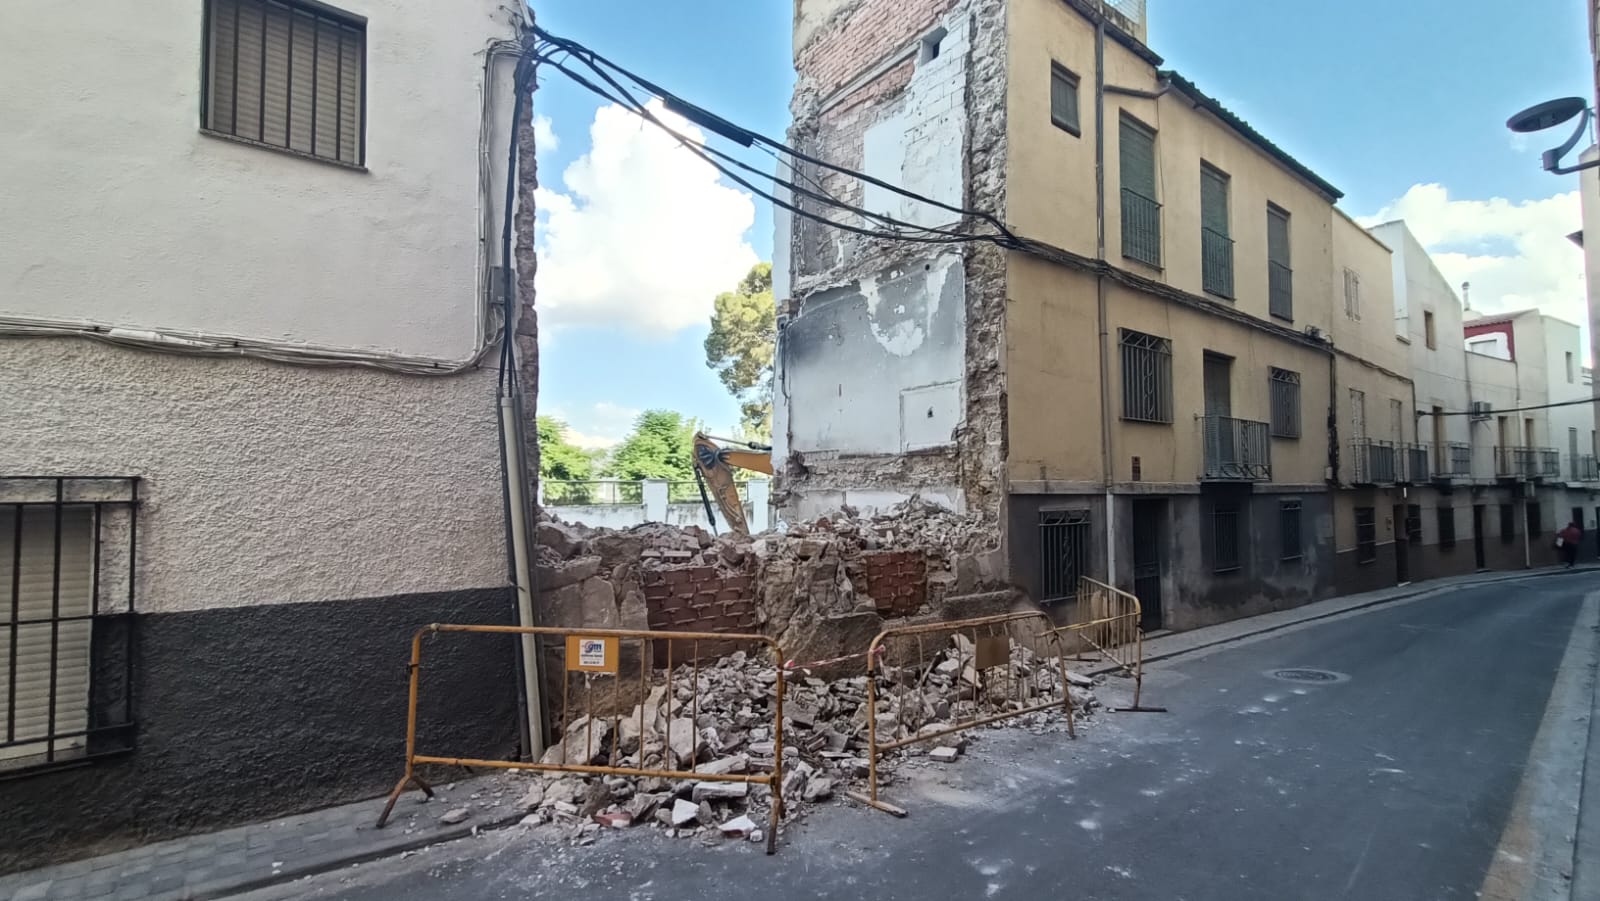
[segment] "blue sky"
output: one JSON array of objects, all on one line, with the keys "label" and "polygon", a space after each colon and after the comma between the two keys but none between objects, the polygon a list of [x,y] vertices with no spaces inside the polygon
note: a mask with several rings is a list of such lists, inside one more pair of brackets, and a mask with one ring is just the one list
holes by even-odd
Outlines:
[{"label": "blue sky", "polygon": [[[1243,0],[1149,0],[1150,45],[1176,69],[1345,192],[1342,207],[1354,217],[1407,219],[1452,282],[1472,279],[1474,307],[1488,310],[1535,305],[1570,319],[1583,316],[1582,258],[1561,236],[1577,228],[1576,176],[1558,178],[1539,170],[1539,151],[1559,141],[1554,132],[1516,139],[1503,127],[1506,116],[1536,101],[1592,91],[1583,4],[1577,0],[1348,0],[1338,3]],[[771,259],[771,209],[703,176],[617,111],[596,116],[603,102],[548,70],[535,97],[535,110],[549,125],[540,158],[541,218],[547,223],[538,302],[544,323],[539,408],[564,417],[583,443],[598,445],[620,438],[636,411],[657,406],[680,410],[725,433],[737,420],[737,407],[705,364],[701,344],[715,291],[731,289],[750,261]],[[623,65],[743,126],[781,137],[793,80],[790,51],[791,5],[787,0],[702,0],[668,3],[633,0],[552,0],[534,5],[541,26],[581,41]]]}]

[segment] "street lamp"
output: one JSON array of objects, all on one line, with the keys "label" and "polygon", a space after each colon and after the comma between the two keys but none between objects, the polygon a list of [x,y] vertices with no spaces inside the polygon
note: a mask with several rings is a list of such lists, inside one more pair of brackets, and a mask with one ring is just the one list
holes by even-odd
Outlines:
[{"label": "street lamp", "polygon": [[1581,116],[1579,124],[1569,139],[1559,147],[1543,152],[1543,169],[1555,174],[1564,175],[1600,165],[1600,159],[1568,167],[1559,166],[1560,159],[1574,148],[1581,139],[1593,116],[1593,112],[1583,98],[1569,97],[1549,101],[1535,105],[1511,117],[1506,124],[1511,131],[1518,133],[1531,133],[1548,129]]}]

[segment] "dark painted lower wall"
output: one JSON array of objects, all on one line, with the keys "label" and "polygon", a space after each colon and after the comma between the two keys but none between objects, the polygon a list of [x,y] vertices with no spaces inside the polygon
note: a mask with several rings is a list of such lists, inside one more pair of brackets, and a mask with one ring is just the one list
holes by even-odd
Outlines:
[{"label": "dark painted lower wall", "polygon": [[[185,834],[371,797],[389,791],[403,770],[409,640],[418,627],[435,622],[506,624],[515,619],[512,589],[499,588],[355,600],[273,604],[138,616],[135,677],[136,750],[126,755],[66,770],[1,781],[0,873]],[[493,758],[513,750],[518,730],[514,643],[503,636],[440,635],[424,643],[419,710],[419,749]]]}]

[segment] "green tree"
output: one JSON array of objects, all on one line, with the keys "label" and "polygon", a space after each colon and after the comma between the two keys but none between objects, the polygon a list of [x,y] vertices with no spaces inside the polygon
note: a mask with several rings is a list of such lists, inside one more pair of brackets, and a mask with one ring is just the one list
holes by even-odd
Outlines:
[{"label": "green tree", "polygon": [[613,450],[604,470],[606,476],[624,480],[665,479],[675,481],[692,481],[694,477],[692,459],[694,434],[698,428],[698,423],[673,411],[655,409],[642,412],[636,420],[632,431]]},{"label": "green tree", "polygon": [[716,372],[726,388],[741,405],[742,425],[745,433],[763,442],[770,440],[772,425],[773,371],[776,336],[775,306],[770,263],[757,263],[734,291],[719,294],[715,299],[710,332],[704,342],[707,365]]},{"label": "green tree", "polygon": [[540,479],[544,486],[546,503],[586,503],[590,495],[589,486],[561,483],[584,482],[594,479],[595,455],[571,443],[567,438],[567,425],[553,416],[538,416],[537,423]]}]

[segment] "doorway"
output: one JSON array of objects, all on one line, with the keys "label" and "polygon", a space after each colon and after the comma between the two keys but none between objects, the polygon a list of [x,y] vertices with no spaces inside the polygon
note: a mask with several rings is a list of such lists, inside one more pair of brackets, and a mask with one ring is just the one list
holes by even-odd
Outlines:
[{"label": "doorway", "polygon": [[1487,568],[1486,562],[1485,529],[1484,525],[1485,505],[1473,505],[1473,527],[1475,566],[1477,570],[1483,570]]},{"label": "doorway", "polygon": [[1407,505],[1395,504],[1392,509],[1392,527],[1395,535],[1396,583],[1403,586],[1411,581],[1409,570],[1409,522]]},{"label": "doorway", "polygon": [[1141,605],[1142,615],[1140,626],[1143,631],[1150,632],[1162,628],[1162,581],[1163,571],[1161,550],[1164,544],[1164,524],[1167,517],[1167,500],[1137,500],[1133,502],[1132,525],[1134,578],[1134,593]]}]

